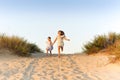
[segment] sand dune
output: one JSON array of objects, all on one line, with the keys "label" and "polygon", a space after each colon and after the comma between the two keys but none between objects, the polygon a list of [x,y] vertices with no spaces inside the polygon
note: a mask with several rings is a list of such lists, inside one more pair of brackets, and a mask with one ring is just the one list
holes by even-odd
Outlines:
[{"label": "sand dune", "polygon": [[11,55],[0,54],[0,80],[120,80],[119,73],[120,75],[120,69],[118,64],[110,64],[109,62],[108,56],[96,55],[95,56],[93,55],[89,56],[85,55],[63,55],[60,59],[55,55],[51,57],[46,57],[45,54],[34,54],[33,57],[27,58],[19,57]]}]

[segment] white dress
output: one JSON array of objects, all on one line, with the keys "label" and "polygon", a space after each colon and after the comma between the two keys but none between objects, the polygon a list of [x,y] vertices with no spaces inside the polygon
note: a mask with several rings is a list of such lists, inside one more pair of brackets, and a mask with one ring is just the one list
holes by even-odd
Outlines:
[{"label": "white dress", "polygon": [[65,37],[66,36],[57,36],[57,42],[58,46],[59,46],[63,47],[64,45],[64,41],[63,41]]},{"label": "white dress", "polygon": [[49,51],[52,51],[53,49],[52,43],[50,41],[46,41],[46,45],[47,45],[46,49]]}]

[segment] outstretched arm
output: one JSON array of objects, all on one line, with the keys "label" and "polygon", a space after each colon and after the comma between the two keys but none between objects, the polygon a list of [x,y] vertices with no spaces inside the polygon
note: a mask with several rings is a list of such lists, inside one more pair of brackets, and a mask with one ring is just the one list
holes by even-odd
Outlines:
[{"label": "outstretched arm", "polygon": [[53,46],[57,40],[57,37],[56,37],[53,43]]},{"label": "outstretched arm", "polygon": [[65,37],[64,38],[65,40],[69,41],[71,40]]}]

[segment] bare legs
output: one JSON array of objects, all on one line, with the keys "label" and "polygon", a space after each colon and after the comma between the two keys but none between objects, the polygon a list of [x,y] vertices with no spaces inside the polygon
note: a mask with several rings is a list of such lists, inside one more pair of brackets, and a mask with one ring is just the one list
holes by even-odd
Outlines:
[{"label": "bare legs", "polygon": [[60,59],[60,46],[58,46],[58,56]]},{"label": "bare legs", "polygon": [[58,56],[60,59],[60,54],[62,50],[63,52],[63,47],[62,46],[58,46]]},{"label": "bare legs", "polygon": [[50,51],[50,56],[52,56],[52,51]]},{"label": "bare legs", "polygon": [[[58,46],[58,58],[60,58],[61,50],[63,53],[63,46]],[[52,51],[50,51],[46,49],[46,55],[47,57],[49,52],[50,52],[50,56],[52,56]]]},{"label": "bare legs", "polygon": [[46,48],[46,56],[48,56],[48,50]]},{"label": "bare legs", "polygon": [[46,56],[48,56],[48,52],[50,52],[50,56],[52,56],[52,51],[48,51],[46,48]]}]

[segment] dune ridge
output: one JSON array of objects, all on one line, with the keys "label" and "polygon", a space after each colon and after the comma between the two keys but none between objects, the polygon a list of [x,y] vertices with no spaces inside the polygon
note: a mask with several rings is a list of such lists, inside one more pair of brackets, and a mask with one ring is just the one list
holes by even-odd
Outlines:
[{"label": "dune ridge", "polygon": [[[46,56],[46,54],[42,53],[38,54],[38,53],[32,55],[34,56],[27,58],[29,57],[20,57],[12,55],[5,55],[10,52],[9,51],[5,51],[6,50],[2,51],[6,54],[0,54],[0,80],[120,80],[119,74],[120,72],[120,65],[116,63],[112,64],[109,59],[110,56],[106,55],[90,55],[90,56],[83,54],[62,55],[62,57],[60,58],[57,57],[57,55],[50,56]],[[0,53],[2,52],[1,50]]]}]

